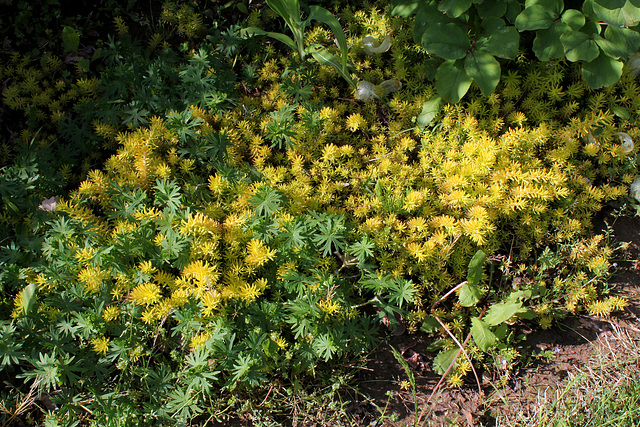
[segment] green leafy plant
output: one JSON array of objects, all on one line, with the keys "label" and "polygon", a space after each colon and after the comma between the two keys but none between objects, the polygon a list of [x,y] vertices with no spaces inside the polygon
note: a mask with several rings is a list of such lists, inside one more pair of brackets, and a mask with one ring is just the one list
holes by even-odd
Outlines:
[{"label": "green leafy plant", "polygon": [[[270,3],[292,31],[293,37],[279,37],[305,60],[332,49],[315,44],[334,33],[342,54],[329,68],[291,59],[272,47],[253,51],[237,26],[209,29],[194,8],[167,4],[160,19],[163,31],[149,35],[144,48],[123,19],[115,19],[117,35],[103,42],[88,70],[76,70],[77,81],[59,58],[42,58],[43,75],[29,59],[15,54],[3,68],[5,106],[26,118],[14,133],[38,146],[6,141],[0,179],[3,242],[0,252],[3,286],[0,357],[2,423],[12,420],[39,394],[45,406],[59,407],[47,415],[31,404],[34,418],[53,425],[84,421],[98,425],[203,424],[241,412],[277,424],[314,400],[299,403],[302,392],[335,398],[345,382],[330,372],[350,370],[387,332],[411,334],[421,330],[433,336],[434,368],[452,386],[461,386],[477,366],[497,370],[505,380],[521,361],[519,325],[547,327],[570,312],[606,316],[626,304],[605,286],[612,249],[606,236],[590,236],[593,215],[606,204],[627,196],[637,173],[639,83],[627,72],[607,91],[592,90],[582,76],[583,59],[571,63],[567,55],[582,55],[582,46],[548,62],[527,59],[520,49],[513,63],[513,30],[508,29],[524,11],[513,2],[478,3],[468,2],[420,3],[417,7],[444,7],[438,30],[449,30],[482,9],[466,38],[455,59],[480,87],[457,105],[446,104],[431,81],[442,61],[414,47],[408,20],[391,18],[379,11],[348,9],[339,18],[349,37],[320,9],[303,10],[298,3]],[[346,64],[347,52],[353,68],[363,79],[395,85],[384,104],[345,101],[334,81]],[[65,143],[92,153],[103,150],[104,158],[83,159],[82,168],[62,167]],[[553,32],[578,15],[551,9]],[[484,78],[484,66],[499,63],[499,80],[487,98],[493,80]],[[431,49],[448,56],[431,30],[422,28]],[[379,39],[381,48],[344,51],[344,46],[372,46]],[[48,120],[58,110],[65,114],[62,120]],[[311,27],[312,17],[330,28]],[[87,73],[105,66],[94,79]],[[526,13],[519,24],[532,25]]]},{"label": "green leafy plant", "polygon": [[[305,60],[308,55],[312,56],[318,63],[333,66],[354,89],[356,85],[350,75],[348,68],[348,50],[347,41],[339,21],[327,9],[315,5],[309,7],[307,19],[303,20],[302,15],[302,9],[298,0],[267,0],[267,5],[283,19],[293,35],[293,39],[283,33],[270,32],[254,27],[247,28],[246,33],[254,35],[265,35],[284,43],[299,55],[301,61]],[[305,47],[304,38],[305,29],[310,25],[313,20],[328,25],[335,37],[342,55],[339,59],[325,48],[317,44]]]},{"label": "green leafy plant", "polygon": [[[501,61],[507,60],[514,61],[522,49],[531,48],[539,60],[544,62],[560,58],[581,64],[582,75],[591,88],[599,88],[613,85],[621,78],[624,62],[640,48],[640,35],[635,28],[640,21],[640,7],[632,1],[608,1],[590,0],[582,2],[582,10],[566,8],[562,0],[544,0],[477,2],[468,0],[419,2],[408,0],[393,1],[391,14],[406,18],[415,14],[414,41],[429,53],[445,60],[438,66],[435,77],[438,94],[447,101],[458,102],[468,91],[472,83],[476,84],[484,96],[488,96],[496,89],[502,73]],[[527,32],[534,32],[532,45]],[[426,111],[433,110],[433,105],[425,106]]]}]

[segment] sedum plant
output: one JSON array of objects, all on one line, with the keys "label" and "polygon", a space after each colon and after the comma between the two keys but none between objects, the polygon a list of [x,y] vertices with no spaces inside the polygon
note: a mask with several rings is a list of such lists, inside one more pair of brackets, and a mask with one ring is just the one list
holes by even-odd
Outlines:
[{"label": "sedum plant", "polygon": [[[255,387],[266,387],[275,377],[289,382],[300,376],[312,375],[326,363],[360,355],[374,343],[377,327],[361,310],[375,311],[381,320],[404,316],[417,293],[413,282],[394,275],[378,275],[369,263],[373,246],[367,236],[352,229],[344,214],[300,210],[267,181],[235,167],[206,177],[198,174],[204,168],[192,157],[180,154],[183,138],[163,120],[153,119],[148,127],[119,136],[120,150],[107,164],[105,171],[93,171],[72,197],[59,203],[43,246],[44,262],[34,270],[29,283],[16,298],[11,327],[24,336],[22,357],[6,353],[5,370],[22,370],[18,375],[42,392],[65,391],[51,396],[54,402],[66,411],[80,410],[74,402],[93,392],[88,385],[105,377],[111,380],[100,389],[100,401],[133,389],[141,396],[118,398],[118,404],[146,405],[145,417],[158,422],[174,419],[186,421],[202,413],[219,389],[236,392]],[[194,138],[225,139],[204,120],[191,130]],[[50,348],[39,344],[44,332],[59,344]]]},{"label": "sedum plant", "polygon": [[[621,298],[605,293],[611,250],[604,236],[590,236],[593,215],[606,204],[626,197],[637,170],[637,81],[628,73],[607,91],[594,91],[580,77],[580,65],[557,60],[544,64],[522,60],[517,70],[508,70],[488,98],[472,90],[464,103],[439,106],[429,127],[420,110],[438,89],[428,82],[430,64],[423,51],[407,48],[412,32],[403,19],[393,20],[377,11],[351,11],[342,19],[353,46],[393,36],[393,43],[373,55],[352,48],[349,60],[366,81],[403,81],[382,105],[342,99],[334,81],[342,77],[338,68],[297,66],[268,46],[244,64],[245,79],[232,90],[231,70],[238,53],[229,32],[178,54],[153,37],[147,52],[128,42],[126,25],[117,20],[121,40],[112,39],[102,53],[112,67],[101,76],[92,130],[114,150],[101,167],[88,172],[80,185],[37,217],[41,256],[27,268],[15,268],[14,292],[5,298],[0,359],[3,411],[17,413],[21,402],[37,394],[50,412],[47,423],[73,423],[80,419],[95,425],[204,424],[255,404],[273,404],[273,390],[291,393],[326,379],[329,370],[363,356],[384,334],[423,331],[433,336],[434,370],[448,374],[449,385],[461,386],[476,364],[509,373],[520,361],[518,328],[523,322],[546,327],[568,313],[585,312],[605,316],[625,305]],[[203,30],[188,10],[169,5],[162,19],[192,40]],[[306,35],[311,40],[323,39],[325,28],[312,27]],[[107,107],[110,92],[127,102]],[[6,266],[20,250],[3,251]],[[9,168],[2,173],[15,178],[24,171]]]}]

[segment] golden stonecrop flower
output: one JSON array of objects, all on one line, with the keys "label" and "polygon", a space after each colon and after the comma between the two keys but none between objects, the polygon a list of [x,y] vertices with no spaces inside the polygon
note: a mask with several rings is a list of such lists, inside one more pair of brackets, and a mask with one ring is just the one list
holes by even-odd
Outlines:
[{"label": "golden stonecrop flower", "polygon": [[411,242],[406,244],[406,248],[409,253],[412,257],[416,258],[417,261],[421,263],[426,261],[428,257],[428,253],[427,248],[423,246],[420,242]]},{"label": "golden stonecrop flower", "polygon": [[81,270],[78,274],[78,281],[84,285],[87,292],[92,293],[97,293],[100,289],[103,281],[107,278],[108,274],[99,267],[88,266]]},{"label": "golden stonecrop flower", "polygon": [[190,343],[190,347],[195,350],[203,348],[208,340],[211,338],[211,334],[207,332],[204,332],[197,335],[192,338]]},{"label": "golden stonecrop flower", "polygon": [[128,299],[132,302],[138,305],[144,305],[148,306],[157,303],[161,299],[162,295],[161,290],[159,286],[153,283],[146,283],[139,285],[130,292]]},{"label": "golden stonecrop flower", "polygon": [[365,127],[367,123],[363,116],[359,112],[350,115],[347,119],[346,124],[346,128],[352,132],[354,132]]},{"label": "golden stonecrop flower", "polygon": [[74,256],[80,265],[88,263],[94,256],[96,252],[96,249],[92,247],[85,247],[85,248],[78,249],[74,255]]},{"label": "golden stonecrop flower", "polygon": [[321,300],[318,304],[318,306],[322,311],[324,313],[328,316],[333,316],[339,313],[341,309],[340,304],[336,300],[327,298]]},{"label": "golden stonecrop flower", "polygon": [[121,312],[120,308],[114,305],[109,305],[111,306],[108,306],[104,309],[102,317],[103,317],[105,321],[110,322],[118,318]]},{"label": "golden stonecrop flower", "polygon": [[202,310],[202,314],[206,317],[212,316],[218,309],[222,300],[221,295],[217,290],[212,289],[204,293],[201,299],[201,301],[204,307]]},{"label": "golden stonecrop flower", "polygon": [[413,190],[405,198],[403,208],[405,210],[408,212],[412,212],[421,206],[424,200],[424,195],[422,192]]},{"label": "golden stonecrop flower", "polygon": [[109,344],[110,340],[106,337],[99,337],[101,338],[96,338],[92,340],[91,339],[92,349],[93,351],[98,354],[102,354],[103,356],[107,354],[109,348]]},{"label": "golden stonecrop flower", "polygon": [[271,249],[267,246],[259,239],[253,239],[248,242],[247,247],[247,255],[245,258],[245,262],[251,266],[257,267],[261,266],[267,262],[273,260],[277,252],[277,249]]},{"label": "golden stonecrop flower", "polygon": [[149,276],[153,275],[157,270],[152,264],[151,261],[147,260],[139,263],[138,267],[141,273],[142,273]]},{"label": "golden stonecrop flower", "polygon": [[216,174],[209,176],[208,183],[208,187],[211,192],[216,195],[221,195],[225,189],[227,184],[227,179],[222,176],[216,173]]},{"label": "golden stonecrop flower", "polygon": [[251,284],[245,283],[241,285],[238,291],[238,296],[242,299],[249,302],[253,301],[259,297],[264,291],[267,287],[268,284],[266,278],[260,278]]},{"label": "golden stonecrop flower", "polygon": [[204,287],[204,286],[208,287],[216,283],[220,275],[217,270],[217,266],[201,260],[191,262],[187,267],[185,267],[182,272],[183,278],[194,280],[198,286]]}]

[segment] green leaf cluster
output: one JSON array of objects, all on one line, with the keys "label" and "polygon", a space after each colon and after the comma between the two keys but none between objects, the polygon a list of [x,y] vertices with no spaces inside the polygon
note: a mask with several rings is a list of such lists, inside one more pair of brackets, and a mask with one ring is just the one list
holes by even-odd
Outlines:
[{"label": "green leaf cluster", "polygon": [[492,94],[500,81],[503,67],[508,67],[530,48],[539,60],[545,62],[560,58],[580,63],[583,78],[592,89],[613,85],[620,79],[624,63],[640,49],[640,35],[637,30],[640,19],[640,4],[630,0],[614,2],[591,0],[581,2],[581,10],[565,7],[563,0],[504,0],[493,2],[479,2],[467,0],[451,0],[421,2],[408,0],[392,1],[391,14],[405,18],[415,15],[413,31],[414,42],[424,48],[428,53],[444,60],[438,67],[435,78],[438,95],[450,102],[459,102],[474,82],[485,97]]},{"label": "green leaf cluster", "polygon": [[[325,8],[315,5],[308,7],[308,17],[303,21],[302,10],[299,0],[267,0],[267,5],[282,18],[293,35],[293,39],[286,35],[281,33],[265,31],[256,27],[250,27],[243,30],[249,35],[265,35],[284,43],[299,55],[301,61],[303,61],[310,54],[318,63],[334,67],[340,74],[352,87],[357,86],[349,74],[348,65],[348,50],[347,41],[341,25],[334,15]],[[305,47],[304,37],[305,29],[310,26],[312,21],[317,21],[328,26],[334,35],[341,53],[341,57],[336,57],[326,48],[318,44]]]}]

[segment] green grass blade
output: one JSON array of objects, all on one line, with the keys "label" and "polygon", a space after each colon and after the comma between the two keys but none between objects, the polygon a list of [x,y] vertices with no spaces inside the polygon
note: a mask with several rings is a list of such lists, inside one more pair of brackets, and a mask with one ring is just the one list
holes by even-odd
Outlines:
[{"label": "green grass blade", "polygon": [[310,11],[309,20],[315,20],[329,26],[334,34],[341,52],[342,60],[342,70],[345,75],[347,73],[348,47],[346,37],[340,24],[333,14],[326,9],[318,6],[311,6]]},{"label": "green grass blade", "polygon": [[268,32],[256,27],[249,27],[243,30],[249,35],[264,35],[285,43],[288,46],[295,51],[297,51],[297,47],[295,43],[291,38],[284,34],[275,32]]},{"label": "green grass blade", "polygon": [[336,68],[340,74],[352,87],[356,88],[356,83],[350,76],[347,69],[341,66],[340,58],[330,53],[327,49],[319,48],[320,49],[310,51],[315,60],[322,64],[332,66]]}]

